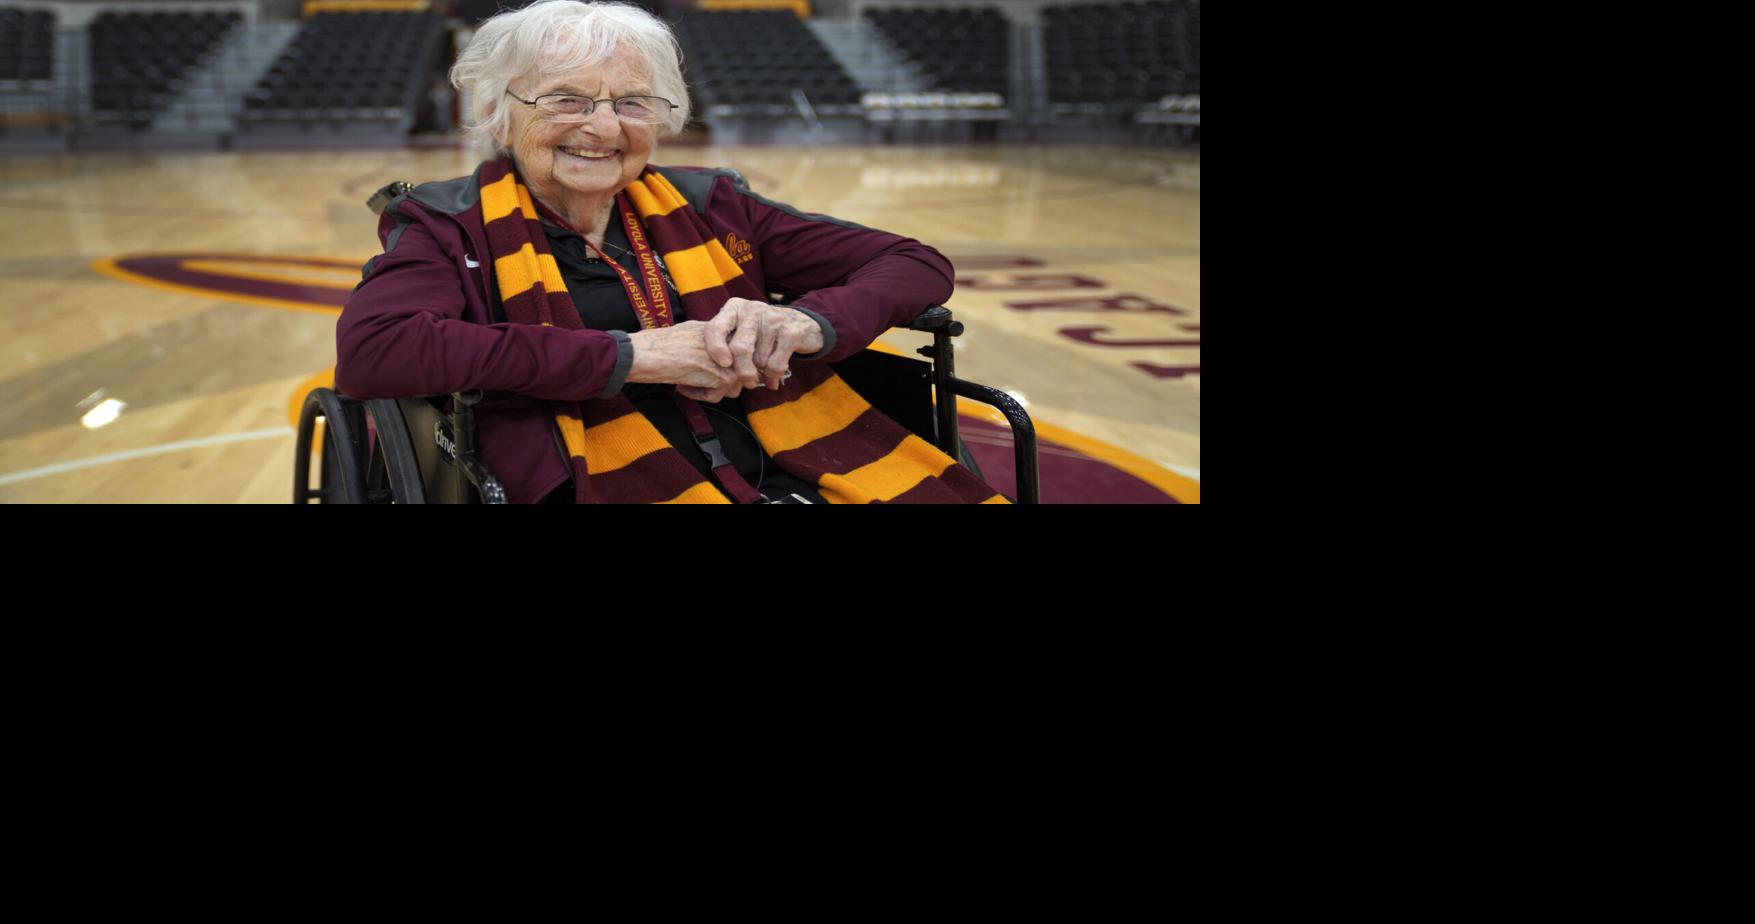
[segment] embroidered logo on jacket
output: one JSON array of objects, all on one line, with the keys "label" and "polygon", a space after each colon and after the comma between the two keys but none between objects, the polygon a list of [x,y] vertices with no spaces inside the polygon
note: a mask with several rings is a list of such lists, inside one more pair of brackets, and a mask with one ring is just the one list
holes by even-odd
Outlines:
[{"label": "embroidered logo on jacket", "polygon": [[729,254],[740,265],[754,258],[752,248],[748,241],[741,240],[734,233],[726,235],[726,249]]}]

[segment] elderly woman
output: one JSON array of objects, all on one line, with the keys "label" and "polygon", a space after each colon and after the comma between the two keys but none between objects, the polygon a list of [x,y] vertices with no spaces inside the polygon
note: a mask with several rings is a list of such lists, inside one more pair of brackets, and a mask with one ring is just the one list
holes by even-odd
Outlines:
[{"label": "elderly woman", "polygon": [[[622,4],[546,0],[486,21],[452,68],[452,82],[472,100],[473,131],[488,158],[472,176],[419,186],[388,204],[379,223],[384,252],[369,262],[337,325],[336,386],[357,399],[486,391],[477,413],[483,456],[515,502],[976,502],[1004,500],[965,469],[872,409],[828,367],[952,293],[953,268],[938,252],[916,241],[794,209],[747,192],[732,171],[651,167],[657,137],[679,132],[690,112],[676,41],[666,25],[640,9]],[[798,298],[788,307],[764,302],[773,290]]]}]

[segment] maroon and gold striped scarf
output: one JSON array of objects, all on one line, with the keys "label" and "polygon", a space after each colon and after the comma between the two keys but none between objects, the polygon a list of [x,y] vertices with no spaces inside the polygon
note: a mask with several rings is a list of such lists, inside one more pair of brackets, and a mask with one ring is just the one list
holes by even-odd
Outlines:
[{"label": "maroon and gold striped scarf", "polygon": [[[873,409],[825,364],[801,363],[779,390],[757,389],[741,396],[751,428],[764,449],[788,472],[813,483],[830,503],[1002,503],[1006,500],[941,451]],[[557,423],[571,458],[578,503],[727,503],[727,498],[701,475],[624,396],[580,402],[553,401]],[[500,295],[509,321],[579,329],[584,326],[554,259],[529,192],[509,157],[482,165],[480,200]],[[689,320],[710,320],[731,296],[766,301],[696,212],[663,176],[649,167],[625,192],[670,273]]]}]

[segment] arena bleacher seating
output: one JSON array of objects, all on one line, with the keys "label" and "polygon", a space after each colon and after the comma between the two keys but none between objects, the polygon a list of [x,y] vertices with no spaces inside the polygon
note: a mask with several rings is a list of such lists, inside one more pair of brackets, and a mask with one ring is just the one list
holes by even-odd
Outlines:
[{"label": "arena bleacher seating", "polygon": [[790,10],[749,10],[727,11],[687,10],[674,23],[685,54],[687,80],[699,110],[774,115],[796,114],[795,89],[803,92],[808,103],[820,114],[857,113],[860,89],[819,39]]},{"label": "arena bleacher seating", "polygon": [[46,89],[52,73],[53,17],[50,12],[37,10],[0,9],[0,89],[12,90],[33,89]]},{"label": "arena bleacher seating", "polygon": [[[807,7],[797,0],[651,0],[637,4],[672,24],[684,52],[684,74],[694,106],[691,129],[731,139],[792,140],[979,138],[1091,137],[1093,131],[1148,144],[1199,145],[1200,0],[1048,0],[1039,7],[993,0],[960,0],[952,7],[926,0]],[[220,144],[250,134],[244,145],[282,145],[292,136],[349,135],[348,143],[448,135],[469,118],[469,101],[450,91],[444,73],[479,21],[525,0],[310,0],[298,4],[239,1],[204,11],[191,4],[152,3],[142,12],[118,0],[95,0],[77,16],[72,5],[0,8],[0,146],[44,149],[50,135],[77,146],[87,134],[106,144]]]},{"label": "arena bleacher seating", "polygon": [[1150,2],[1044,7],[1041,13],[1050,102],[1066,104],[1105,104],[1123,107],[1154,105],[1166,95],[1198,95],[1200,78],[1200,0],[1161,0]]},{"label": "arena bleacher seating", "polygon": [[911,8],[867,10],[866,17],[910,60],[928,76],[931,91],[970,93],[983,92],[1005,94],[1009,93],[1009,22],[996,7],[960,8]]},{"label": "arena bleacher seating", "polygon": [[100,124],[121,124],[136,132],[150,125],[156,113],[175,97],[181,82],[191,70],[205,63],[242,17],[236,12],[153,12],[131,13],[104,12],[91,22],[88,32],[93,120]]},{"label": "arena bleacher seating", "polygon": [[[529,0],[450,0],[449,6],[452,15],[473,25],[477,25],[504,10],[524,5]],[[667,3],[662,0],[616,0],[620,2],[638,7],[660,18],[669,19],[667,7],[693,6],[692,0]]]},{"label": "arena bleacher seating", "polygon": [[443,21],[428,11],[377,11],[373,12],[324,12],[311,17],[246,98],[242,118],[245,123],[300,123],[318,120],[333,122],[394,122],[404,118],[436,66],[434,56],[440,52]]}]

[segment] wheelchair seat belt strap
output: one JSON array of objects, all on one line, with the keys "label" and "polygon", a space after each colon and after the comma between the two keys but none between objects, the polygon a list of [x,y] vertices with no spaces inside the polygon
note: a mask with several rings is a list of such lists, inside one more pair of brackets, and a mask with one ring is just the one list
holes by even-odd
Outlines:
[{"label": "wheelchair seat belt strap", "polygon": [[686,418],[696,442],[707,459],[713,475],[725,490],[739,504],[763,503],[765,499],[738,471],[726,454],[706,414],[697,402],[673,391],[675,402]]}]

